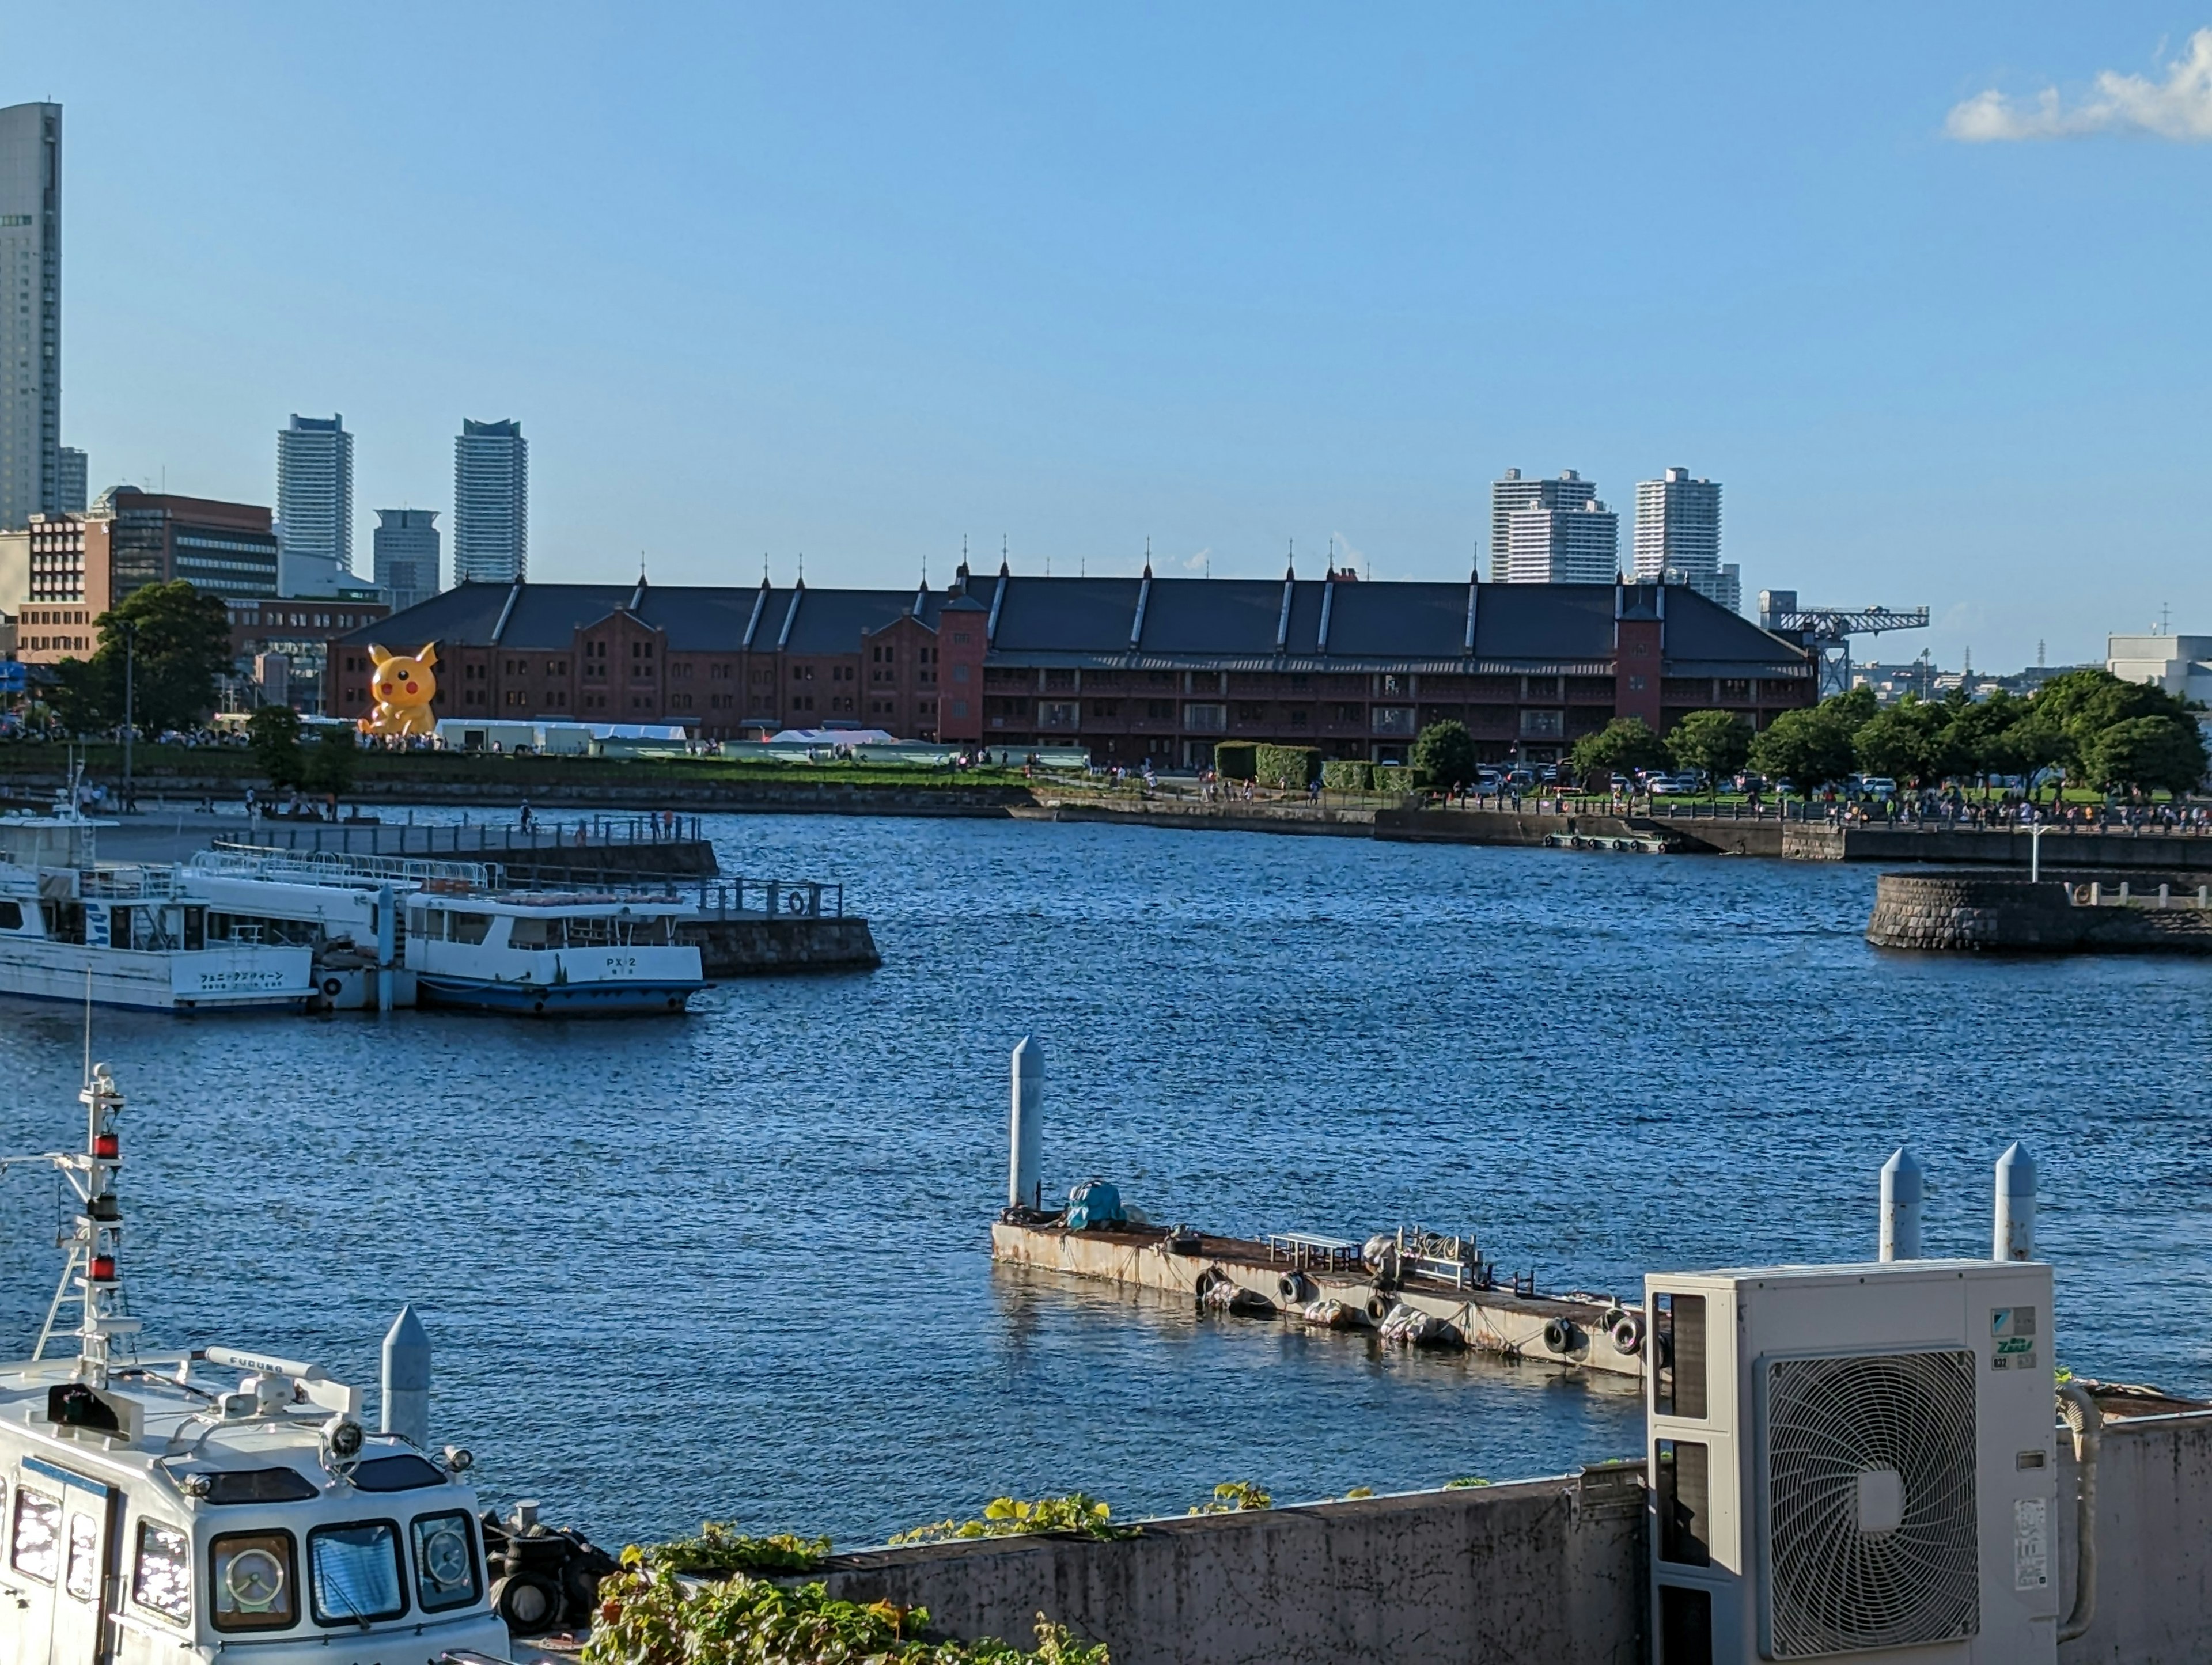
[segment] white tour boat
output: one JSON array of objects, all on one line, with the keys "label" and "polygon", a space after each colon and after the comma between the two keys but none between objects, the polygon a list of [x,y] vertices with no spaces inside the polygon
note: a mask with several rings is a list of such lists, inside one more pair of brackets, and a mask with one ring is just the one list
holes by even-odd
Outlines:
[{"label": "white tour boat", "polygon": [[300,1006],[313,994],[313,951],[306,946],[223,940],[209,936],[206,907],[185,892],[171,865],[101,864],[95,860],[95,823],[71,812],[55,816],[0,816],[0,994],[169,1011]]},{"label": "white tour boat", "polygon": [[[83,1152],[27,1159],[58,1166],[76,1195],[77,1211],[62,1283],[32,1358],[0,1368],[0,1657],[15,1665],[207,1665],[225,1655],[264,1665],[405,1665],[507,1655],[510,1632],[499,1614],[521,1587],[489,1552],[465,1451],[427,1449],[428,1345],[410,1311],[387,1340],[381,1433],[363,1425],[361,1393],[315,1366],[237,1347],[209,1346],[167,1358],[131,1358],[142,1321],[125,1315],[118,1270],[120,1096],[106,1066],[96,1066],[81,1094],[88,1124]],[[75,1358],[44,1357],[68,1306],[79,1314]],[[392,1364],[394,1341],[420,1340],[419,1389]],[[542,1579],[524,1607],[548,1606]]]},{"label": "white tour boat", "polygon": [[416,975],[418,1002],[559,1017],[681,1012],[692,994],[706,987],[700,948],[677,940],[678,923],[696,916],[695,908],[679,898],[557,892],[477,891],[428,886],[407,898],[405,960]]}]

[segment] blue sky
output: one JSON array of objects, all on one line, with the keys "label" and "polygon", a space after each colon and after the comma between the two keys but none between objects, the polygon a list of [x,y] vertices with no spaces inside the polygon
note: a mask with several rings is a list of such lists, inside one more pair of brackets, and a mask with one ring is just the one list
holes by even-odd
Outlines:
[{"label": "blue sky", "polygon": [[67,106],[64,428],[94,477],[270,501],[276,429],[290,412],[343,413],[356,435],[359,567],[375,507],[447,507],[459,418],[520,416],[532,443],[532,575],[676,580],[757,582],[765,553],[779,580],[898,585],[1008,540],[1018,570],[1135,571],[1149,536],[1159,566],[1238,574],[1318,569],[1333,537],[1382,576],[1463,576],[1498,471],[1580,469],[1628,519],[1635,482],[1677,464],[1725,483],[1725,551],[1747,580],[1829,602],[1931,605],[1937,629],[1888,641],[1991,670],[2100,657],[2107,629],[2212,629],[2203,333],[2212,64],[2191,42],[2212,15],[2139,5],[1325,7],[39,6],[0,6],[0,103],[52,95]]}]

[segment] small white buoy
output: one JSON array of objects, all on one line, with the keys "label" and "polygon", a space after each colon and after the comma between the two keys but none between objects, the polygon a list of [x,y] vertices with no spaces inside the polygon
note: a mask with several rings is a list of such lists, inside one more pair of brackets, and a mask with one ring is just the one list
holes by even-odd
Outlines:
[{"label": "small white buoy", "polygon": [[1013,1048],[1011,1060],[1012,1089],[1007,1204],[1008,1207],[1042,1209],[1041,1158],[1042,1095],[1044,1076],[1044,1061],[1041,1048],[1032,1036],[1026,1036]]},{"label": "small white buoy", "polygon": [[1993,1259],[2002,1261],[2033,1261],[2038,1175],[2033,1158],[2023,1145],[2016,1141],[2007,1149],[1996,1165]]}]

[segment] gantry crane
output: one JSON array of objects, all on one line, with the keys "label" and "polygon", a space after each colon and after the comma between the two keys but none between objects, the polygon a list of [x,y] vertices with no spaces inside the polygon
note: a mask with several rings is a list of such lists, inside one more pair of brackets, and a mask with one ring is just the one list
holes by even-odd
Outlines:
[{"label": "gantry crane", "polygon": [[1769,590],[1760,594],[1759,624],[1763,629],[1799,641],[1817,655],[1817,697],[1822,699],[1850,690],[1851,672],[1850,637],[1855,635],[1929,627],[1930,618],[1927,606],[1905,611],[1881,606],[1858,608],[1800,607],[1796,592]]}]

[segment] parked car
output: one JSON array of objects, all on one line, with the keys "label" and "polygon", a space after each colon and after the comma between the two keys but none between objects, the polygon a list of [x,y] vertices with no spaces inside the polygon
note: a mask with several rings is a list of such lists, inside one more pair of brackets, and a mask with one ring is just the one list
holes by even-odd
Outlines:
[{"label": "parked car", "polygon": [[1898,789],[1897,782],[1893,778],[1879,776],[1863,776],[1858,781],[1858,789],[1867,796],[1881,799],[1886,799],[1895,796]]}]

